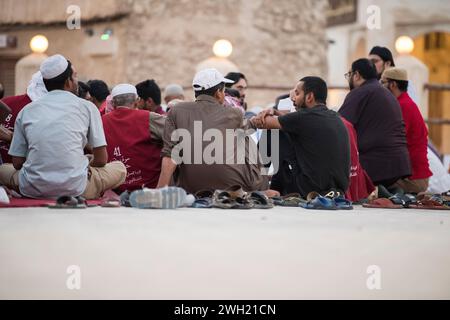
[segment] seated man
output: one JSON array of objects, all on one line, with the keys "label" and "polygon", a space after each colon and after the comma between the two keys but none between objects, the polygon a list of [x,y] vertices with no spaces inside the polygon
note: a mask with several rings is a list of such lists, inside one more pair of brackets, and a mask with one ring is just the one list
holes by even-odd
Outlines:
[{"label": "seated man", "polygon": [[339,112],[344,118],[352,124],[357,133],[360,160],[363,167],[376,186],[381,185],[388,188],[399,180],[411,175],[411,169],[403,119],[400,107],[395,97],[378,82],[376,69],[372,62],[366,59],[359,59],[352,64],[350,72],[346,74],[351,91],[347,96]]},{"label": "seated man", "polygon": [[165,113],[161,105],[161,92],[160,88],[153,78],[152,80],[147,80],[140,83],[136,85],[136,87],[139,98],[137,102],[137,108],[139,109],[146,110],[157,113],[163,115]]},{"label": "seated man", "polygon": [[96,105],[99,110],[101,115],[104,115],[106,112],[107,102],[106,100],[109,94],[110,94],[108,86],[104,81],[100,80],[91,80],[86,83],[88,90],[89,94],[91,98],[91,102],[95,105]]},{"label": "seated man", "polygon": [[337,113],[328,109],[326,105],[327,93],[327,86],[324,80],[317,77],[304,77],[291,92],[291,96],[297,111],[284,115],[273,109],[262,112],[254,121],[258,127],[265,129],[280,129],[287,133],[292,143],[292,147],[295,152],[295,163],[291,164],[290,170],[295,178],[295,184],[302,197],[306,198],[309,193],[314,191],[324,195],[332,190],[345,194],[349,186],[350,166],[350,152],[349,137],[345,126]]},{"label": "seated man", "polygon": [[[195,193],[202,190],[226,189],[239,184],[246,191],[264,191],[268,189],[268,178],[261,176],[261,167],[257,162],[251,163],[248,148],[251,138],[245,135],[245,143],[238,146],[233,137],[227,141],[223,139],[215,140],[214,144],[220,145],[215,150],[215,161],[210,161],[204,157],[210,147],[211,143],[204,140],[213,141],[214,137],[205,138],[206,132],[215,133],[223,138],[227,136],[227,130],[234,132],[238,129],[246,129],[243,113],[238,109],[224,105],[225,91],[225,83],[232,81],[225,78],[215,69],[205,69],[196,74],[193,81],[193,87],[197,101],[179,103],[176,108],[170,110],[167,117],[163,138],[164,142],[162,153],[163,158],[161,175],[159,180],[158,187],[163,187],[169,185],[173,175],[178,167],[175,177],[175,183],[190,193]],[[239,149],[245,152],[245,162],[241,163],[235,159],[227,156],[232,153],[237,154]],[[183,152],[181,161],[174,159]],[[182,137],[182,141],[175,139],[178,135]]]},{"label": "seated man", "polygon": [[26,94],[14,96],[6,97],[3,101],[11,110],[4,123],[3,124],[4,128],[2,137],[0,139],[0,154],[4,163],[12,163],[11,156],[8,154],[14,130],[15,121],[20,111],[27,105],[33,101],[35,101],[47,93],[40,70],[33,75],[26,91]]},{"label": "seated man", "polygon": [[[11,113],[11,109],[5,104],[0,100],[0,141],[11,141],[12,137],[12,132],[5,128],[3,125],[4,122],[10,114]],[[0,153],[0,164],[2,164],[3,163],[2,158]]]},{"label": "seated man", "polygon": [[398,180],[394,186],[399,187],[408,193],[418,193],[427,191],[429,179],[433,174],[430,170],[427,156],[428,140],[428,130],[418,107],[407,92],[409,80],[406,69],[396,68],[391,68],[385,70],[382,76],[381,82],[397,99],[401,108],[402,113],[405,125],[407,143],[412,170],[412,175],[408,178]]},{"label": "seated man", "polygon": [[151,188],[156,188],[161,170],[161,162],[162,136],[164,129],[165,117],[145,110],[136,110],[137,91],[135,87],[129,84],[121,84],[112,89],[112,97],[113,111],[103,116],[102,121],[108,147],[107,148],[109,159],[120,161],[126,166],[128,173],[124,184],[119,187],[118,191],[122,192],[126,190],[131,191],[144,187]]},{"label": "seated man", "polygon": [[[95,199],[101,197],[104,191],[118,187],[125,181],[126,169],[122,163],[118,162],[107,164],[106,144],[99,111],[92,103],[77,97],[77,80],[76,73],[70,62],[61,55],[55,55],[45,59],[40,68],[48,94],[26,106],[17,117],[14,134],[9,153],[12,157],[12,164],[0,166],[0,183],[19,192],[24,196],[32,198],[57,198],[61,196],[82,196],[88,199]],[[90,163],[82,151],[88,142],[93,148],[93,157]]]}]

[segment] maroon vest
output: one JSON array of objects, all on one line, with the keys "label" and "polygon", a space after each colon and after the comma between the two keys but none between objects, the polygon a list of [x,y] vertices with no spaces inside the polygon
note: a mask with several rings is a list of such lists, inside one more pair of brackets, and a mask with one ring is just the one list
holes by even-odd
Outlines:
[{"label": "maroon vest", "polygon": [[120,108],[102,116],[104,130],[107,143],[108,161],[121,161],[127,167],[127,177],[125,183],[118,188],[122,192],[126,190],[131,191],[142,188],[144,186],[150,188],[156,188],[161,170],[161,146],[152,141],[151,136],[149,123],[150,119],[150,113],[145,110],[137,110]]}]

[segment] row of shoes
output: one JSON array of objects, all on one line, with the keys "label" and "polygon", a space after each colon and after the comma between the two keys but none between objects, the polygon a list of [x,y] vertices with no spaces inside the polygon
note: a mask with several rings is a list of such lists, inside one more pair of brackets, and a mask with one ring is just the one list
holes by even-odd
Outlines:
[{"label": "row of shoes", "polygon": [[368,203],[363,204],[364,207],[369,208],[403,209],[401,208],[418,209],[445,210],[450,210],[450,190],[441,194],[432,194],[428,193],[410,194],[405,193],[402,189],[398,188],[392,189],[388,189],[382,186],[378,186],[378,198],[368,201]]},{"label": "row of shoes", "polygon": [[259,191],[247,192],[244,191],[241,186],[233,186],[225,190],[206,190],[200,191],[195,194],[196,199],[191,206],[194,208],[209,208],[232,209],[270,209],[274,207],[273,201],[267,197],[265,193]]},{"label": "row of shoes", "polygon": [[131,193],[126,192],[121,195],[121,205],[143,209],[174,209],[180,207],[187,207],[203,209],[211,208],[230,209],[272,209],[275,205],[286,207],[301,207],[306,209],[325,210],[353,210],[352,202],[348,201],[338,192],[332,191],[322,196],[322,195],[316,192],[311,192],[307,197],[307,199],[303,199],[300,194],[288,194],[290,195],[269,198],[264,192],[257,191],[249,192],[244,191],[241,186],[233,186],[225,190],[203,190],[198,192],[194,195],[188,195],[184,189],[176,187],[168,187],[160,189],[147,189],[137,190]]},{"label": "row of shoes", "polygon": [[132,207],[142,209],[175,209],[181,207],[204,208],[237,209],[269,209],[273,208],[273,201],[262,192],[257,191],[253,192],[246,192],[239,186],[235,186],[225,190],[206,190],[198,192],[194,195],[188,195],[184,189],[177,187],[167,187],[159,189],[144,189],[131,192],[124,192],[120,197],[120,201],[123,206]]},{"label": "row of shoes", "polygon": [[273,198],[275,205],[287,207],[300,207],[305,209],[318,210],[353,210],[353,206],[351,201],[347,200],[340,192],[336,191],[331,191],[323,195],[322,195],[317,192],[312,192],[308,194],[306,199],[303,199],[300,194],[295,193],[291,194],[281,197]]}]

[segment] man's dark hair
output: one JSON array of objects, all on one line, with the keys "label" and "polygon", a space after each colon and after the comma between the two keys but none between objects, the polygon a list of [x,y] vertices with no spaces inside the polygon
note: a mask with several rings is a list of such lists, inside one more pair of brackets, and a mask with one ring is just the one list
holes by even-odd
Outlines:
[{"label": "man's dark hair", "polygon": [[399,90],[403,92],[407,92],[409,81],[396,80],[392,79],[388,79],[388,80],[396,83]]},{"label": "man's dark hair", "polygon": [[4,96],[5,91],[2,83],[0,83],[0,98],[1,100]]},{"label": "man's dark hair", "polygon": [[312,93],[314,95],[316,102],[324,104],[326,104],[327,97],[328,93],[327,85],[325,81],[319,77],[318,77],[308,76],[310,77],[305,77],[299,80],[304,83],[303,84],[303,90],[305,94]]},{"label": "man's dark hair", "polygon": [[136,85],[137,92],[139,97],[144,100],[146,101],[147,99],[151,98],[155,104],[159,106],[161,103],[161,92],[160,88],[155,81],[156,80],[150,79],[152,80],[147,80],[140,83]]},{"label": "man's dark hair", "polygon": [[374,46],[376,47],[373,47],[369,54],[370,55],[377,55],[385,62],[386,62],[390,61],[392,67],[395,67],[395,65],[392,53],[388,48],[379,46]]},{"label": "man's dark hair", "polygon": [[224,77],[231,80],[235,82],[233,83],[229,83],[225,84],[227,88],[233,87],[232,86],[232,85],[238,82],[242,79],[247,80],[244,74],[239,72],[230,72]]},{"label": "man's dark hair", "polygon": [[61,74],[54,78],[50,79],[43,79],[44,84],[48,92],[50,92],[56,90],[64,90],[64,87],[67,80],[72,79],[73,73],[72,65],[70,61],[68,61],[68,66],[66,70]]},{"label": "man's dark hair", "polygon": [[377,79],[377,71],[375,65],[368,59],[362,58],[364,59],[359,59],[353,62],[352,65],[352,71],[354,72],[358,71],[358,72],[361,76],[363,78],[366,80],[375,79]]},{"label": "man's dark hair", "polygon": [[78,82],[78,97],[83,98],[81,99],[86,99],[87,93],[89,92],[90,88],[86,83],[79,81]]},{"label": "man's dark hair", "polygon": [[89,87],[89,92],[91,96],[91,97],[95,98],[98,102],[103,103],[106,99],[110,93],[108,86],[104,81],[100,80],[89,80],[87,84]]},{"label": "man's dark hair", "polygon": [[225,84],[223,83],[221,83],[209,89],[201,91],[195,91],[195,98],[196,98],[201,95],[205,95],[214,96],[217,91],[220,91],[224,89],[225,88]]}]

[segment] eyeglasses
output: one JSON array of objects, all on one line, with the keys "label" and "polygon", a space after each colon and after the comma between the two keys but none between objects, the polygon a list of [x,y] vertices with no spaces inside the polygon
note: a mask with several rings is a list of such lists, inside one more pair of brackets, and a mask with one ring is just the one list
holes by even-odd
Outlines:
[{"label": "eyeglasses", "polygon": [[345,80],[350,80],[350,79],[354,72],[352,71],[349,72],[345,74],[344,73],[344,77],[347,79]]}]

